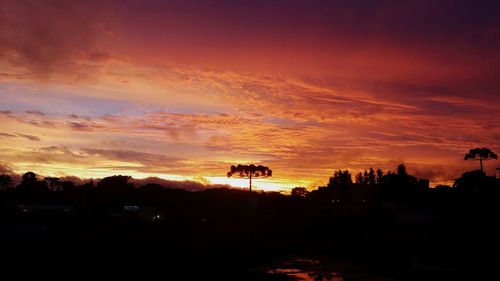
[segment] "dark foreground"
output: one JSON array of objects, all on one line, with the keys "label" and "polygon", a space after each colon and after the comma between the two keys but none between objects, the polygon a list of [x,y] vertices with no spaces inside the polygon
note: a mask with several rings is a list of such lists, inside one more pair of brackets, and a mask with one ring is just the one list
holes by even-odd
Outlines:
[{"label": "dark foreground", "polygon": [[215,189],[198,192],[189,192],[177,190],[159,190],[133,197],[132,201],[103,200],[101,195],[88,195],[84,202],[78,201],[76,205],[51,195],[43,200],[29,200],[14,193],[2,192],[2,198],[0,239],[4,269],[16,270],[17,274],[34,273],[24,269],[45,268],[52,274],[67,269],[74,274],[97,274],[103,270],[113,274],[139,273],[143,277],[159,274],[166,280],[205,280],[209,278],[241,280],[499,280],[499,203],[497,194],[489,196],[453,195],[427,194],[414,199],[395,202],[352,200],[348,203],[322,198],[303,198],[270,193],[259,194],[227,189]]}]

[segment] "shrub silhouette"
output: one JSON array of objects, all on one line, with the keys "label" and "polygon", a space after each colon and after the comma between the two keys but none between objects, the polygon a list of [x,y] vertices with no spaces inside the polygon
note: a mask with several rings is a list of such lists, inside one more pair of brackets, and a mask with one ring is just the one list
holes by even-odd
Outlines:
[{"label": "shrub silhouette", "polygon": [[12,184],[12,180],[11,176],[10,176],[6,174],[2,174],[1,176],[0,174],[0,186],[2,190],[6,190]]},{"label": "shrub silhouette", "polygon": [[296,187],[291,190],[291,196],[295,197],[299,197],[304,198],[308,196],[309,195],[309,191],[306,188],[302,187]]},{"label": "shrub silhouette", "polygon": [[48,186],[46,181],[39,181],[36,174],[32,172],[27,172],[22,176],[22,180],[21,183],[17,186],[17,190],[20,192],[37,193],[49,191]]}]

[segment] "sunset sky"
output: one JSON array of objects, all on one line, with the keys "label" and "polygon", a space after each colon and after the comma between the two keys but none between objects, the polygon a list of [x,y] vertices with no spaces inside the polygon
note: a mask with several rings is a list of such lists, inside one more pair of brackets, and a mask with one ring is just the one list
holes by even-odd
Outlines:
[{"label": "sunset sky", "polygon": [[[251,163],[269,166],[273,171],[273,178],[254,182],[259,189],[284,190],[297,186],[312,188],[326,183],[334,169],[350,169],[354,173],[370,167],[394,170],[398,163],[405,163],[414,176],[431,179],[431,184],[448,183],[465,171],[478,168],[480,163],[462,160],[469,148],[487,147],[500,154],[500,1],[313,1],[276,0],[260,1],[213,1],[191,0],[167,1],[18,1],[1,0],[0,8],[0,172],[23,173],[30,170],[43,175],[94,178],[120,174],[141,178],[152,176],[173,180],[188,180],[246,186],[248,182],[225,177],[230,165]],[[487,173],[494,174],[499,161],[485,162]]]}]

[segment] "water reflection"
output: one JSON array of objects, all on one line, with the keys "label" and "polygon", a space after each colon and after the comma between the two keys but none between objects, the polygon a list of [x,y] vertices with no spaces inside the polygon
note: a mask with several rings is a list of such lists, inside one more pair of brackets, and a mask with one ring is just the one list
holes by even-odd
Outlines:
[{"label": "water reflection", "polygon": [[382,276],[372,274],[365,268],[357,264],[348,262],[325,262],[318,259],[292,258],[283,260],[268,268],[266,272],[277,277],[276,280],[326,281],[342,281],[346,280],[357,281],[393,281],[393,279]]},{"label": "water reflection", "polygon": [[275,268],[268,270],[268,273],[273,274],[285,275],[291,279],[289,280],[319,281],[342,281],[344,280],[339,273],[326,270],[324,270],[320,264],[319,260],[311,259],[303,259],[298,258],[294,259],[286,260],[281,263]]}]

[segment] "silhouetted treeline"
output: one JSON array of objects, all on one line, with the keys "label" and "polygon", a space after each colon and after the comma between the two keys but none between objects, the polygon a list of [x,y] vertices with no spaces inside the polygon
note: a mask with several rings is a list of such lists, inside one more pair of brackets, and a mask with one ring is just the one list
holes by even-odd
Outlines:
[{"label": "silhouetted treeline", "polygon": [[155,183],[134,186],[129,176],[114,176],[81,184],[55,178],[40,178],[30,172],[23,175],[20,183],[15,187],[7,175],[0,176],[2,187],[0,194],[0,235],[5,255],[27,263],[25,256],[40,253],[53,255],[59,263],[80,258],[98,260],[97,264],[107,264],[108,260],[121,261],[121,271],[137,267],[165,270],[169,274],[189,274],[177,280],[199,280],[200,276],[214,276],[222,280],[221,274],[230,276],[232,280],[290,280],[272,276],[259,268],[283,256],[323,256],[331,259],[352,260],[363,265],[368,270],[386,274],[397,280],[496,280],[500,264],[498,239],[500,232],[494,222],[500,220],[500,184],[498,179],[488,176],[480,170],[463,173],[453,186],[430,188],[427,180],[409,175],[404,165],[399,165],[395,171],[384,172],[370,168],[353,176],[348,170],[335,171],[326,184],[311,191],[301,187],[294,188],[289,195],[272,192],[250,192],[238,189],[219,188],[191,191],[166,187]]},{"label": "silhouetted treeline", "polygon": [[[436,195],[453,198],[460,196],[498,196],[500,189],[500,181],[494,177],[488,176],[480,170],[466,172],[456,179],[453,186],[439,186],[435,188],[429,188],[429,179],[418,179],[408,173],[404,164],[400,164],[394,172],[370,168],[353,176],[349,170],[340,170],[334,171],[327,184],[311,191],[301,187],[297,187],[291,190],[291,197],[322,203],[347,204],[374,204],[384,202],[405,202],[425,199]],[[0,185],[5,197],[12,203],[22,204],[62,204],[86,207],[93,207],[112,208],[127,205],[162,205],[166,197],[183,195],[188,196],[197,196],[195,192],[190,192],[183,190],[166,187],[156,183],[152,183],[136,186],[130,182],[131,176],[116,175],[104,178],[95,183],[91,180],[78,186],[73,182],[54,177],[38,178],[34,172],[28,172],[23,175],[19,184],[14,187],[10,176],[5,174],[0,175]],[[237,192],[235,189],[226,192]]]}]

